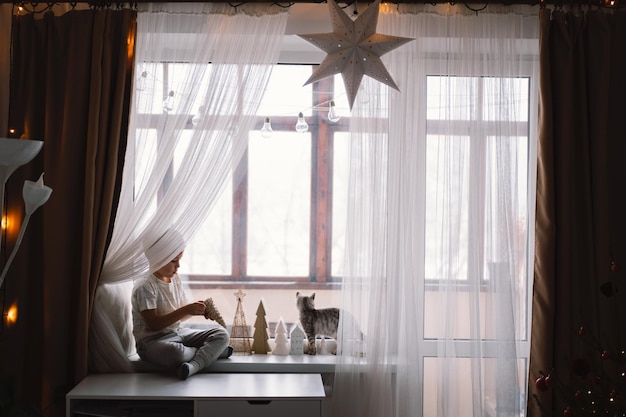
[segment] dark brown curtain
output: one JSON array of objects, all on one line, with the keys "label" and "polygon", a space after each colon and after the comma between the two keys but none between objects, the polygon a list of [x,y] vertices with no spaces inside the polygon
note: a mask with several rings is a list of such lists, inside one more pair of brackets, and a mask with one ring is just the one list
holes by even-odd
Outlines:
[{"label": "dark brown curtain", "polygon": [[[623,196],[626,180],[626,12],[601,10],[541,11],[540,56],[540,115],[538,159],[535,274],[530,369],[530,394],[538,394],[538,401],[529,401],[529,416],[561,415],[568,405],[573,415],[623,415],[605,412],[612,404],[626,411],[626,380],[620,372],[626,371],[626,277],[626,200]],[[555,377],[549,389],[540,392],[533,383],[542,371],[548,374],[553,368]],[[576,398],[576,390],[584,390],[586,397]],[[598,400],[592,404],[587,387]],[[615,401],[609,401],[613,389]],[[547,409],[542,415],[540,407]]]},{"label": "dark brown curtain", "polygon": [[9,128],[15,129],[11,136],[44,140],[43,150],[36,159],[15,173],[7,187],[12,210],[21,212],[21,189],[24,179],[36,180],[43,171],[45,184],[54,189],[50,199],[33,217],[25,239],[7,280],[6,303],[18,301],[19,313],[17,322],[3,331],[1,356],[5,362],[1,372],[16,381],[18,398],[41,408],[46,416],[64,416],[64,394],[88,374],[88,330],[91,306],[113,223],[125,152],[131,87],[136,12],[129,10],[73,10],[61,16],[49,14],[38,17],[31,15],[14,17],[12,35],[12,59]]}]

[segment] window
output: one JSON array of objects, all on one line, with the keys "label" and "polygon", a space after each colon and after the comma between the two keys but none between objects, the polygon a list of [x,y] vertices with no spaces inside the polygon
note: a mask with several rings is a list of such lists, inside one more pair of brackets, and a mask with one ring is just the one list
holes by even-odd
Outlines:
[{"label": "window", "polygon": [[[529,331],[532,265],[529,248],[532,244],[533,204],[531,187],[533,175],[529,157],[534,141],[536,117],[530,109],[536,108],[536,76],[529,67],[526,77],[508,78],[494,76],[450,76],[433,73],[426,76],[426,197],[424,310],[421,358],[423,365],[424,390],[424,415],[435,415],[437,407],[437,386],[442,384],[437,369],[444,359],[459,371],[460,385],[471,386],[471,362],[477,359],[472,342],[481,341],[480,357],[487,375],[498,371],[497,351],[502,348],[495,333],[497,320],[489,316],[489,305],[501,301],[502,292],[511,293],[510,301],[521,320],[515,320],[516,345],[519,352],[529,352]],[[485,391],[485,406],[488,415],[496,415],[497,398],[516,398],[522,405],[526,397],[524,378],[528,373],[528,356],[510,362],[510,371],[515,370],[520,379],[518,387],[500,387],[486,378]],[[496,192],[504,182],[512,192],[511,208],[505,214],[496,204]],[[444,176],[461,180],[457,187],[461,193],[437,194],[438,179]],[[454,339],[455,359],[438,358],[438,343],[447,336]],[[448,247],[437,240],[445,228],[453,230],[462,238],[458,247]],[[485,184],[485,197],[480,204],[469,204],[468,190],[475,189],[471,184]],[[446,334],[438,315],[443,301],[450,315],[449,320],[455,323],[452,335]],[[499,216],[509,216],[517,226],[505,231],[489,226]],[[449,224],[451,218],[435,208],[447,206],[459,207],[462,215],[456,224]],[[501,106],[494,98],[503,96],[500,91],[513,91],[520,101],[510,106]],[[471,334],[468,311],[478,312],[482,334]],[[446,163],[439,151],[445,148],[460,157],[455,163]],[[503,246],[517,252],[517,256],[501,256],[496,251]],[[518,259],[520,264],[511,266],[498,262],[498,259]],[[511,167],[495,163],[505,152]],[[446,298],[445,286],[454,286],[453,296]],[[514,114],[500,114],[505,109],[514,109]],[[480,288],[477,299],[472,296],[476,288]],[[456,256],[456,262],[447,262],[450,256]],[[509,245],[502,245],[500,239],[506,239]],[[509,272],[514,274],[514,280],[508,280]],[[476,247],[481,251],[476,257]],[[506,279],[498,280],[504,274]],[[478,222],[468,221],[479,218]]]},{"label": "window", "polygon": [[[342,268],[348,167],[347,162],[349,110],[340,76],[302,86],[312,73],[314,66],[301,64],[282,64],[275,66],[258,113],[257,125],[248,135],[248,149],[243,159],[233,173],[206,221],[184,252],[179,273],[196,299],[203,299],[211,295],[228,323],[232,322],[236,308],[235,292],[240,288],[245,292],[244,311],[248,317],[255,314],[259,301],[263,301],[271,331],[281,316],[288,324],[297,321],[295,292],[315,292],[319,307],[336,305]],[[164,80],[175,79],[180,63],[158,63],[149,72],[161,74]],[[140,149],[141,164],[155,163],[157,146]],[[196,115],[190,114],[186,133],[178,145],[178,151],[188,146]],[[305,133],[296,132],[295,127],[299,111],[303,113],[308,129]],[[329,105],[332,100],[341,119],[334,122],[328,120]],[[260,132],[266,117],[270,119],[272,133],[266,137]],[[158,143],[158,129],[146,126],[150,131],[151,143]],[[157,102],[153,106],[153,113],[162,112],[163,102]],[[163,82],[163,96],[167,98],[168,84]],[[175,156],[172,171],[181,162]],[[201,110],[197,106],[192,110],[197,113]],[[152,118],[152,123],[158,123],[158,119]]]},{"label": "window", "polygon": [[[528,279],[528,243],[529,221],[528,205],[530,122],[529,118],[531,78],[468,77],[430,75],[425,78],[427,85],[426,170],[426,237],[425,272],[426,284],[424,337],[435,339],[439,337],[436,315],[438,285],[479,285],[485,287],[483,302],[488,302],[488,285],[499,277],[508,266],[499,264],[496,260],[506,258],[496,252],[503,246],[498,239],[506,239],[519,256],[520,264],[514,266],[517,298],[513,301],[523,311],[527,311]],[[450,254],[441,256],[438,231],[448,227],[454,228],[466,243],[460,247],[448,249]],[[428,196],[443,196],[435,191],[442,174],[465,181],[457,187],[463,191],[457,195],[445,195],[445,202]],[[516,192],[510,213],[503,213],[495,204],[495,194],[503,181],[509,183],[508,187]],[[468,191],[472,182],[485,185],[487,189],[481,206],[468,204]],[[522,101],[512,106],[501,106],[492,97],[501,97],[500,89],[513,89]],[[515,230],[499,231],[489,225],[499,216],[512,216],[518,226]],[[458,224],[449,225],[444,211],[434,209],[445,205],[461,207],[462,217]],[[440,146],[452,150],[467,159],[450,165],[441,159]],[[496,167],[497,152],[506,152],[514,167]],[[459,326],[457,338],[469,340],[468,326]],[[468,308],[469,299],[465,302],[461,299],[457,307],[459,318]],[[526,323],[522,322],[517,330],[520,339],[526,339]],[[514,115],[499,115],[500,108],[515,108]],[[458,261],[454,263],[441,262],[447,256],[457,256]],[[469,256],[470,248],[480,248],[480,256]],[[484,224],[483,228],[469,229],[469,225]],[[452,96],[455,106],[441,105],[449,102]],[[447,123],[439,123],[444,113]],[[495,129],[493,121],[499,121],[497,133]],[[458,172],[441,173],[448,168]],[[480,218],[480,222],[469,222],[470,219]],[[509,137],[503,137],[502,131],[509,132]],[[504,175],[514,171],[518,176]],[[494,335],[481,335],[488,340]],[[509,127],[504,125],[503,120],[508,120]],[[506,173],[497,171],[509,168]],[[496,133],[500,142],[496,144]],[[448,268],[452,263],[456,269]]]},{"label": "window", "polygon": [[[516,250],[525,251],[524,244],[528,230],[528,157],[529,135],[530,78],[468,77],[428,75],[426,79],[427,87],[426,110],[427,123],[426,142],[427,151],[426,196],[437,195],[438,180],[446,169],[456,170],[448,175],[465,180],[459,187],[463,191],[459,195],[447,196],[446,202],[427,197],[425,277],[431,283],[443,280],[452,280],[460,283],[476,280],[483,282],[493,278],[493,259],[500,258],[495,251],[502,236],[486,235],[486,231],[494,229],[488,226],[481,230],[468,230],[468,219],[484,218],[485,224],[503,214],[493,205],[476,206],[468,204],[468,192],[472,183],[487,184],[487,202],[496,200],[493,196],[497,189],[499,181],[511,181],[512,186],[517,192],[514,215],[518,220],[519,228],[515,233]],[[466,244],[461,250],[456,270],[448,270],[436,261],[446,259],[437,253],[439,232],[442,227],[456,227]],[[436,218],[436,214],[442,211],[434,208],[449,205],[462,207],[464,216],[459,225],[446,226],[444,218]],[[497,152],[508,152],[516,165],[510,171],[518,173],[516,179],[501,175],[496,168]],[[499,110],[510,107],[494,101],[507,89],[513,89],[522,102],[514,103],[515,115],[500,115]],[[443,160],[439,149],[445,148],[466,158],[453,165]],[[469,255],[470,238],[481,248],[486,248],[478,259]],[[496,136],[502,138],[502,131],[511,133],[504,143],[495,144]],[[520,265],[520,278],[525,276],[525,265]],[[472,276],[468,271],[482,271],[478,276]],[[509,121],[506,127],[502,121]],[[476,261],[480,265],[471,265]],[[497,126],[492,121],[499,121]]]},{"label": "window", "polygon": [[[186,249],[179,272],[197,300],[212,296],[227,322],[231,324],[237,307],[234,293],[241,288],[246,294],[243,306],[249,325],[253,324],[258,304],[263,301],[271,333],[280,317],[288,324],[296,321],[295,292],[316,293],[317,307],[340,306],[339,285],[342,275],[348,176],[349,111],[340,75],[302,87],[314,69],[312,65],[282,64],[275,67],[263,101],[259,107],[257,125],[248,135],[249,143],[246,155],[236,169],[202,228]],[[438,147],[457,148],[481,161],[492,161],[496,147],[493,121],[501,119],[499,103],[493,101],[502,88],[524,93],[509,124],[506,151],[514,154],[520,177],[511,179],[519,193],[515,215],[519,225],[515,232],[516,250],[526,253],[529,228],[528,196],[530,130],[533,78],[510,79],[493,76],[445,76],[434,73],[423,77],[426,87],[425,105],[426,129],[426,196],[436,195],[437,179],[446,165],[438,156]],[[439,336],[436,316],[439,285],[487,285],[501,266],[491,260],[498,258],[491,251],[500,236],[489,235],[483,230],[469,230],[467,221],[454,226],[467,242],[454,271],[438,263],[438,231],[447,219],[431,216],[426,219],[424,318],[423,340],[435,340]],[[483,216],[486,223],[499,214],[498,207],[467,205],[468,193],[462,193],[444,202],[426,198],[426,205],[453,204],[463,206],[466,219]],[[453,165],[459,178],[488,184],[485,178],[500,178],[491,163],[476,164],[468,161]],[[515,304],[528,312],[528,256],[525,264],[516,265],[517,283]],[[184,64],[160,63],[150,70],[162,74],[164,80],[176,76],[176,69]],[[156,146],[142,149],[140,164],[155,164]],[[479,240],[484,251],[479,258],[469,256],[470,238]],[[328,121],[328,103],[335,100],[341,119],[337,122]],[[309,127],[306,133],[295,132],[298,112],[302,112]],[[268,138],[260,134],[265,118],[269,118],[273,132]],[[158,129],[145,125],[154,143],[158,143]],[[457,308],[460,318],[470,301],[460,299]],[[520,323],[520,340],[527,340],[527,323]],[[467,327],[459,326],[458,340],[468,339]],[[188,128],[191,133],[196,114],[190,114]],[[154,113],[162,112],[162,101],[153,105]],[[186,147],[190,138],[188,134],[178,146]],[[450,96],[454,98],[452,107],[448,104]],[[163,95],[169,90],[164,82]],[[427,209],[427,213],[441,212]]]}]

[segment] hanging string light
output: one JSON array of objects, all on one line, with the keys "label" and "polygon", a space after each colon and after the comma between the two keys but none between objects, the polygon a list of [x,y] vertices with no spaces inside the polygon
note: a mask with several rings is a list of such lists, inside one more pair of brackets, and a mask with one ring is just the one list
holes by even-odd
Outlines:
[{"label": "hanging string light", "polygon": [[[135,89],[142,92],[148,88],[148,77],[154,78],[148,71],[143,70],[135,80]],[[341,118],[337,112],[334,99],[327,102],[328,108],[327,120],[331,123],[337,123]],[[308,131],[309,126],[304,117],[303,112],[298,112],[297,121],[295,126],[295,130],[300,133],[304,133]],[[162,107],[165,112],[171,112],[174,108],[175,92],[171,89],[163,102]],[[198,112],[192,117],[191,121],[193,126],[196,128],[205,115],[205,106],[200,106]],[[263,137],[268,138],[272,136],[273,130],[269,118],[266,118],[261,131]],[[232,136],[238,134],[238,126],[233,121],[230,128]],[[324,102],[314,106],[310,109],[319,111],[323,110]]]},{"label": "hanging string light", "polygon": [[305,120],[302,112],[298,112],[298,118],[297,122],[295,126],[296,131],[300,133],[304,133],[308,131],[308,127],[309,127],[306,121]]},{"label": "hanging string light", "polygon": [[146,89],[148,72],[144,70],[141,74],[136,80],[136,82],[135,87],[137,91],[143,91]]},{"label": "hanging string light", "polygon": [[263,126],[260,131],[263,138],[270,138],[272,135],[273,131],[271,126],[270,119],[269,117],[266,117]]},{"label": "hanging string light", "polygon": [[192,118],[192,125],[195,127],[199,124],[202,119],[203,119],[206,107],[207,106],[202,105],[200,106],[199,107],[198,111]]},{"label": "hanging string light", "polygon": [[340,118],[341,117],[337,114],[335,106],[335,102],[331,100],[329,104],[328,120],[333,123],[339,122]]},{"label": "hanging string light", "polygon": [[[328,103],[328,107],[327,120],[331,123],[336,123],[342,118],[338,113],[334,100],[330,100]],[[297,117],[297,121],[295,125],[296,132],[300,133],[304,133],[308,131],[309,126],[304,117],[303,112],[299,112]],[[271,126],[270,119],[266,117],[263,125],[260,130],[263,137],[267,138],[271,137],[273,131]],[[310,109],[319,111],[324,109],[327,107],[323,107],[324,103],[313,107]]]},{"label": "hanging string light", "polygon": [[[139,92],[143,92],[149,88],[152,83],[158,84],[162,81],[148,70],[142,69],[135,81],[135,90]],[[336,108],[334,100],[320,102],[308,109],[315,111],[323,111],[328,108],[327,118],[329,123],[337,123],[341,118]],[[170,90],[162,104],[163,111],[167,113],[175,109],[175,94],[174,90]],[[296,120],[295,130],[300,133],[304,133],[308,131],[309,126],[304,117],[303,112],[299,112]],[[198,127],[201,121],[206,115],[206,106],[200,106],[198,112],[191,117],[191,122],[194,127]],[[266,118],[261,131],[263,137],[271,137],[273,132],[269,118]],[[234,136],[238,134],[238,129],[237,122],[231,121],[229,129],[229,134]],[[185,100],[185,97],[178,99]],[[361,91],[364,86],[360,86]]]},{"label": "hanging string light", "polygon": [[[147,89],[149,72],[144,69],[135,80],[135,89],[138,91],[143,91]],[[328,109],[327,120],[331,123],[337,123],[341,118],[337,112],[334,100],[328,101]],[[298,112],[297,120],[295,127],[296,132],[301,133],[308,132],[309,126],[304,117],[303,112]],[[169,112],[174,109],[175,92],[171,89],[162,104],[163,111]],[[263,138],[268,138],[272,136],[273,131],[269,117],[266,117],[263,126],[260,131]],[[205,115],[205,106],[200,106],[198,112],[191,118],[192,126],[197,127]],[[238,128],[236,123],[231,123],[232,135],[237,134]],[[312,107],[313,110],[322,110],[324,103],[321,103]]]},{"label": "hanging string light", "polygon": [[173,90],[171,90],[166,98],[163,103],[163,110],[167,112],[172,111],[174,108],[174,96],[175,94]]}]

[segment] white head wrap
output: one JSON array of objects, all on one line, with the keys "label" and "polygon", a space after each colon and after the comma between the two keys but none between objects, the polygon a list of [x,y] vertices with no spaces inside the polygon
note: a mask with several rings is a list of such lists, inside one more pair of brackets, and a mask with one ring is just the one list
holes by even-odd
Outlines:
[{"label": "white head wrap", "polygon": [[149,246],[144,244],[145,250],[145,255],[150,265],[150,270],[157,270],[165,265],[183,251],[185,247],[185,242],[181,233],[172,229],[168,229],[166,232]]}]

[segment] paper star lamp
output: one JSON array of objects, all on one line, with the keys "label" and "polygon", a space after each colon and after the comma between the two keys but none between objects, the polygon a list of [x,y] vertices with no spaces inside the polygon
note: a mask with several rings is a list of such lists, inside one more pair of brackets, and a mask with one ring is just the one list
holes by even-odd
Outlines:
[{"label": "paper star lamp", "polygon": [[399,89],[379,57],[413,39],[375,33],[378,17],[380,0],[377,0],[368,6],[365,11],[358,16],[356,20],[352,20],[338,5],[334,0],[328,0],[332,21],[333,29],[331,33],[297,35],[327,53],[327,55],[310,78],[306,81],[306,85],[341,72],[351,110],[362,79],[366,75],[395,89]]}]

